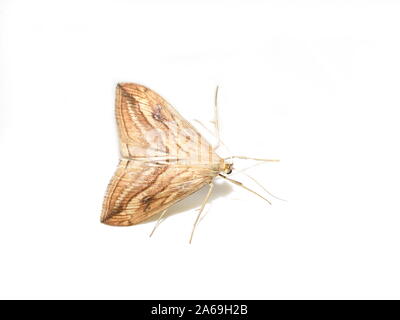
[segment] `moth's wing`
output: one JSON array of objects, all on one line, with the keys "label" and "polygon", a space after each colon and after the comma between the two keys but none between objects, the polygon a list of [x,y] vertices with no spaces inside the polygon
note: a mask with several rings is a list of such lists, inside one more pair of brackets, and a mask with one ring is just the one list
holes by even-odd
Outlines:
[{"label": "moth's wing", "polygon": [[200,165],[196,166],[190,166],[178,164],[160,164],[156,162],[151,162],[128,160],[121,160],[114,176],[110,181],[103,206],[101,221],[106,224],[118,226],[126,226],[139,223],[162,211],[196,191],[206,184],[210,182],[217,173],[208,167]]},{"label": "moth's wing", "polygon": [[222,161],[214,152],[210,145],[191,124],[184,119],[167,101],[151,90],[141,85],[129,83],[125,83],[117,85],[116,96],[116,115],[118,126],[122,159],[114,176],[111,181],[104,201],[101,219],[104,223],[112,225],[130,225],[139,223],[160,212],[199,189],[213,179],[218,172]]},{"label": "moth's wing", "polygon": [[159,95],[150,89],[138,84],[130,83],[122,83],[117,85],[116,94],[116,115],[119,133],[121,155],[125,158],[152,158],[181,159],[191,160],[197,163],[216,163],[221,160],[214,152],[211,146],[191,124],[186,120],[164,99]]}]

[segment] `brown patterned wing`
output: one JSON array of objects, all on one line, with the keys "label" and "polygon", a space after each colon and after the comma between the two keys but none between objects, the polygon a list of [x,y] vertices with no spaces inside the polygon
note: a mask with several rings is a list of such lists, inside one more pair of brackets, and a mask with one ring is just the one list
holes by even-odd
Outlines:
[{"label": "brown patterned wing", "polygon": [[209,182],[217,175],[222,161],[220,157],[216,155],[210,145],[189,122],[184,119],[170,104],[152,90],[140,85],[129,83],[124,83],[117,86],[116,95],[116,115],[119,133],[121,154],[122,158],[116,172],[109,185],[103,206],[101,221],[107,224],[120,226],[136,224],[165,209],[196,191]]},{"label": "brown patterned wing", "polygon": [[221,160],[213,151],[212,147],[190,123],[186,120],[164,99],[152,90],[140,85],[132,83],[122,83],[117,85],[116,94],[116,115],[119,132],[121,154],[123,158],[133,159],[146,158],[158,159],[183,160],[189,161],[192,163],[213,163],[215,164]]},{"label": "brown patterned wing", "polygon": [[101,221],[106,224],[117,226],[127,226],[139,223],[160,212],[198,190],[207,183],[211,182],[212,178],[216,175],[215,171],[206,166],[191,166],[181,165],[176,163],[168,165],[155,162],[149,162],[138,160],[126,160],[122,159],[119,164],[117,170],[108,187],[107,193],[104,201]]}]

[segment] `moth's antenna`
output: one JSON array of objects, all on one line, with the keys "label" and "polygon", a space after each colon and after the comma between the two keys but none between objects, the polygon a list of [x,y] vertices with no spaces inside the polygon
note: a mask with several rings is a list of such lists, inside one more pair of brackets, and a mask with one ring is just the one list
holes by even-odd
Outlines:
[{"label": "moth's antenna", "polygon": [[262,162],[259,162],[255,163],[249,166],[242,169],[238,169],[233,172],[232,172],[231,176],[236,175],[240,173],[243,173],[248,170],[255,167],[259,166],[263,164]]},{"label": "moth's antenna", "polygon": [[212,183],[210,183],[210,187],[206,196],[201,206],[198,214],[193,226],[192,232],[190,238],[189,243],[191,243],[193,238],[194,232],[198,224],[201,214],[202,213],[209,198],[214,187],[214,184]]},{"label": "moth's antenna", "polygon": [[261,195],[256,192],[245,186],[240,182],[229,178],[221,174],[217,174],[221,177],[241,187],[258,196],[263,199],[271,205],[271,202],[267,199]]},{"label": "moth's antenna", "polygon": [[152,231],[149,236],[150,237],[151,237],[161,222],[162,218],[163,218],[167,211],[167,209],[163,211],[156,223]]},{"label": "moth's antenna", "polygon": [[276,196],[270,192],[260,183],[254,178],[248,174],[244,172],[240,172],[242,173],[252,180],[259,186],[267,193],[271,196],[278,200],[284,201],[288,201],[287,200],[280,198]]},{"label": "moth's antenna", "polygon": [[215,134],[217,139],[217,143],[216,146],[212,149],[216,150],[220,145],[220,130],[219,125],[218,106],[218,95],[219,87],[217,84],[215,92],[214,107],[214,116]]},{"label": "moth's antenna", "polygon": [[268,162],[278,162],[281,160],[277,159],[269,159],[259,158],[255,158],[243,156],[230,156],[226,158],[223,159],[225,160],[238,159],[243,159],[252,160]]}]

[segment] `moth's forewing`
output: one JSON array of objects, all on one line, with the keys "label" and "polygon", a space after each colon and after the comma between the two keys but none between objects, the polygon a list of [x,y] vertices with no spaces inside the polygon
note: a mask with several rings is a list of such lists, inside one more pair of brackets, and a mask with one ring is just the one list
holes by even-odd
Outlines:
[{"label": "moth's forewing", "polygon": [[215,175],[214,171],[204,167],[184,166],[176,164],[168,165],[157,165],[154,163],[150,164],[142,161],[129,160],[121,160],[116,172],[109,185],[105,201],[103,207],[102,222],[108,224],[122,226],[137,224],[143,221],[167,208],[196,191],[206,184],[210,182]]},{"label": "moth's forewing", "polygon": [[213,151],[211,146],[193,126],[186,120],[164,99],[152,90],[140,85],[128,83],[118,84],[116,91],[116,114],[121,148],[121,155],[126,158],[151,158],[159,156],[167,156],[173,159],[186,160],[191,160],[195,163],[214,163],[219,161],[220,159]]}]

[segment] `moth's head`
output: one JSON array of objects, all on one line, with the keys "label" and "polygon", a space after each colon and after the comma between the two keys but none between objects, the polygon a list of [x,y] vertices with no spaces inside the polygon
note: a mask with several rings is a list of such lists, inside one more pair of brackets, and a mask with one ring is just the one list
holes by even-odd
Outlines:
[{"label": "moth's head", "polygon": [[224,171],[224,173],[229,175],[230,174],[232,173],[233,167],[233,163],[224,163],[223,173]]}]

